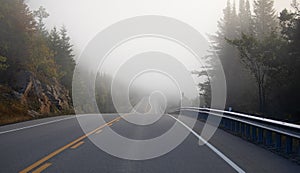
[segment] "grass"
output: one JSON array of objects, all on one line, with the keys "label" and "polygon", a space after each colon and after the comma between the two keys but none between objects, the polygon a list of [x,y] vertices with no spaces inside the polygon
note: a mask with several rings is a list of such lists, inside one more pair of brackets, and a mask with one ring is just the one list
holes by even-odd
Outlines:
[{"label": "grass", "polygon": [[20,103],[17,102],[19,101],[5,101],[1,100],[0,103],[0,125],[15,123],[29,120],[34,118],[30,116],[27,113],[27,109]]},{"label": "grass", "polygon": [[12,90],[8,87],[1,85],[0,86],[0,125],[2,125],[14,123],[18,122],[25,121],[32,119],[32,117],[27,114],[27,110],[26,106],[22,105],[20,101],[16,99],[15,99],[11,96]]}]

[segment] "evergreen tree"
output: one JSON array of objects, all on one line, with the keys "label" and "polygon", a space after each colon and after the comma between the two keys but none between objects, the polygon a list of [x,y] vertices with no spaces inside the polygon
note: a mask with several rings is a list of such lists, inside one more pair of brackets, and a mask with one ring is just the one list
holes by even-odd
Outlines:
[{"label": "evergreen tree", "polygon": [[[240,18],[237,14],[235,4],[231,5],[232,4],[228,0],[227,5],[223,11],[224,16],[218,23],[218,30],[216,35],[210,38],[213,40],[213,45],[212,49],[216,52],[221,61],[225,74],[226,78],[227,90],[227,107],[234,107],[235,110],[249,110],[253,108],[252,104],[245,104],[244,102],[248,103],[252,102],[253,98],[248,96],[244,97],[248,94],[253,92],[252,77],[249,72],[250,71],[245,70],[240,60],[238,52],[236,48],[228,43],[225,39],[237,39],[240,35]],[[204,89],[203,85],[199,85]]]},{"label": "evergreen tree", "polygon": [[230,0],[227,1],[227,5],[226,7],[223,11],[224,16],[223,17],[218,23],[218,26],[219,30],[217,33],[217,37],[214,37],[217,39],[217,43],[220,45],[223,45],[227,44],[224,38],[226,37],[232,39],[237,37],[237,26],[238,28],[236,21],[237,23],[237,18],[235,4],[234,2],[234,6],[231,5]]},{"label": "evergreen tree", "polygon": [[44,82],[53,77],[58,77],[57,68],[54,59],[53,54],[47,43],[46,38],[39,34],[34,34],[31,39],[32,41],[30,45],[28,45],[29,47],[30,53],[28,59],[27,58],[26,69],[27,69],[35,74],[38,78]]},{"label": "evergreen tree", "polygon": [[280,75],[277,75],[277,77],[280,81],[280,85],[277,89],[273,94],[274,100],[276,99],[279,106],[280,104],[280,112],[287,113],[293,115],[298,115],[300,112],[298,102],[300,98],[300,94],[296,91],[300,88],[300,49],[299,51],[300,43],[300,20],[299,5],[298,1],[294,0],[291,5],[294,11],[289,11],[285,9],[281,12],[279,17],[281,29],[281,34],[286,43],[286,51],[281,61],[281,67],[282,69]]},{"label": "evergreen tree", "polygon": [[[12,72],[19,68],[22,68],[26,63],[26,59],[29,55],[28,45],[30,45],[30,38],[33,34],[35,30],[35,22],[29,9],[25,4],[23,0],[0,0],[0,56],[6,57],[9,67],[7,71],[8,74],[13,74]],[[12,77],[9,75],[4,75],[0,77],[9,79]]]},{"label": "evergreen tree", "polygon": [[262,39],[265,37],[269,37],[269,35],[278,30],[278,23],[276,15],[274,8],[274,1],[272,0],[255,0],[254,3],[254,31],[257,38]]},{"label": "evergreen tree", "polygon": [[58,32],[56,27],[55,27],[50,31],[49,38],[49,45],[53,52],[55,56],[55,60],[57,61],[57,57],[58,51],[60,47],[60,37],[59,32]]},{"label": "evergreen tree", "polygon": [[60,37],[61,35],[60,43],[61,53],[60,51],[61,64],[59,65],[63,66],[63,69],[64,75],[61,80],[62,84],[64,84],[70,91],[71,89],[72,83],[73,73],[75,66],[75,60],[73,59],[74,55],[72,53],[72,46],[70,42],[70,37],[67,35],[67,31],[65,27],[63,26],[60,31]]},{"label": "evergreen tree", "polygon": [[62,26],[61,30],[60,28],[61,42],[61,48],[65,51],[66,55],[65,56],[69,58],[72,58],[73,57],[72,52],[72,45],[70,43],[70,38],[67,34],[67,31],[65,26]]},{"label": "evergreen tree", "polygon": [[39,9],[33,12],[34,17],[37,19],[37,28],[39,32],[45,36],[49,35],[48,34],[48,31],[46,30],[45,25],[43,21],[45,18],[49,17],[49,14],[47,13],[45,8],[41,6],[40,5]]},{"label": "evergreen tree", "polygon": [[[280,52],[282,52],[282,45],[284,45],[278,34],[277,29],[278,31],[277,19],[275,15],[275,11],[273,5],[273,0],[254,0],[254,34],[250,33],[246,34],[242,34],[241,38],[232,40],[228,39],[229,43],[236,46],[239,49],[240,57],[244,65],[250,70],[254,77],[258,88],[259,108],[260,112],[266,112],[267,89],[269,92],[271,88],[272,78],[276,73],[278,66],[278,59],[280,59]],[[240,16],[244,16],[241,13]]]},{"label": "evergreen tree", "polygon": [[[27,115],[27,109],[36,109],[37,102],[49,102],[54,101],[51,99],[47,101],[44,96],[37,94],[39,92],[37,87],[41,81],[41,88],[52,86],[57,86],[57,80],[61,75],[62,71],[66,73],[72,73],[67,70],[74,66],[74,61],[72,59],[59,64],[55,59],[59,54],[66,59],[70,59],[71,55],[71,45],[69,44],[70,38],[66,35],[66,31],[62,31],[62,33],[53,30],[50,37],[43,21],[49,15],[43,7],[41,7],[35,12],[30,11],[24,0],[0,0],[0,83],[0,87],[3,88],[3,83],[6,89],[5,92],[10,92],[9,95],[13,91],[17,93],[24,94],[24,89],[26,89],[33,83],[34,83],[32,87],[28,89],[30,94],[26,93],[26,97],[29,97],[26,102],[21,102],[19,97],[13,95],[9,98],[18,106],[22,107],[22,114]],[[8,109],[14,110],[16,106],[11,105],[11,103],[1,99],[1,104]],[[3,114],[3,109],[0,109],[0,114]],[[62,70],[60,67],[65,66],[66,68]],[[64,97],[68,100],[68,96],[62,95]],[[71,77],[63,81],[71,80]],[[9,112],[13,115],[17,112]],[[58,87],[64,91],[64,88]],[[7,99],[8,97],[2,97]]]},{"label": "evergreen tree", "polygon": [[67,34],[67,29],[63,26],[58,32],[55,26],[50,32],[49,37],[49,45],[53,52],[55,61],[59,67],[59,74],[61,83],[65,86],[71,91],[72,82],[74,67],[75,69],[75,60],[73,59],[74,55],[72,53],[72,46],[70,42],[70,38]]},{"label": "evergreen tree", "polygon": [[258,88],[259,108],[260,112],[265,112],[266,110],[267,89],[270,89],[271,85],[270,85],[272,77],[274,77],[278,67],[278,65],[276,62],[279,57],[280,59],[280,52],[282,52],[281,46],[282,44],[281,39],[275,34],[271,34],[267,37],[262,40],[250,35],[242,34],[242,38],[233,40],[228,40],[229,43],[236,46],[240,53],[240,57],[245,66],[250,70],[254,77]]},{"label": "evergreen tree", "polygon": [[239,31],[241,33],[250,34],[253,30],[253,24],[251,11],[250,6],[249,0],[240,0],[239,7],[239,16],[238,14],[239,20],[239,26],[240,24]]}]

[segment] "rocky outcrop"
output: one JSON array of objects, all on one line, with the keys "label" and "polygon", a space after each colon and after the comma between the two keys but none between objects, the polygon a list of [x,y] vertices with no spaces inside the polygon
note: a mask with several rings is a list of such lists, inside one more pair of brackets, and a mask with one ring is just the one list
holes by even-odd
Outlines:
[{"label": "rocky outcrop", "polygon": [[[35,75],[28,71],[20,70],[14,76],[10,83],[10,85],[14,91],[14,96],[21,101],[22,104],[28,107],[29,112],[37,112],[41,114],[46,114],[59,113],[68,112],[72,111],[71,98],[70,98],[68,90],[63,86],[54,78],[46,80],[42,82],[35,77]],[[36,116],[36,113],[32,114]]]}]

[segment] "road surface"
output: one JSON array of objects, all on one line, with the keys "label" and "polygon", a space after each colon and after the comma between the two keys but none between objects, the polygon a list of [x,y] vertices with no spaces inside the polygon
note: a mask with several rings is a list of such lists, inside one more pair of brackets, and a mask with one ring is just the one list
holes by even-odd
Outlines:
[{"label": "road surface", "polygon": [[[199,139],[197,134],[200,134],[204,122],[197,121],[192,133],[177,147],[170,152],[160,157],[148,160],[137,161],[121,159],[111,155],[101,150],[92,143],[87,136],[91,137],[96,136],[100,138],[110,128],[124,136],[134,139],[145,139],[152,138],[161,134],[167,130],[177,121],[176,116],[164,115],[154,124],[144,126],[134,125],[123,119],[118,114],[107,114],[103,115],[108,123],[100,126],[92,124],[88,126],[91,132],[85,136],[75,116],[67,116],[50,118],[31,121],[10,125],[0,127],[0,173],[21,172],[48,172],[52,173],[65,172],[79,173],[88,172],[140,173],[175,172],[193,173],[206,172],[265,172],[263,173],[272,172],[299,172],[300,166],[284,158],[240,138],[227,133],[222,130],[218,130],[208,144],[203,146],[198,145]],[[97,115],[81,115],[80,118],[90,120],[97,117]],[[191,130],[184,127],[184,124],[182,130]]]}]

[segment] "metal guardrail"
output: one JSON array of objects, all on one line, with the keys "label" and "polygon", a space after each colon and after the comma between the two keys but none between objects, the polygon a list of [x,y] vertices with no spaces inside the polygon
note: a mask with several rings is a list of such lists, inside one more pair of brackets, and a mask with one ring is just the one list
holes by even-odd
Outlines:
[{"label": "metal guardrail", "polygon": [[220,125],[220,127],[253,142],[264,145],[268,147],[279,151],[283,151],[287,154],[295,153],[300,156],[300,125],[260,117],[239,113],[228,111],[206,108],[188,107],[184,107],[180,109],[184,111],[189,111],[198,112],[198,119],[206,121],[208,115],[213,116],[218,116],[222,118]]}]

